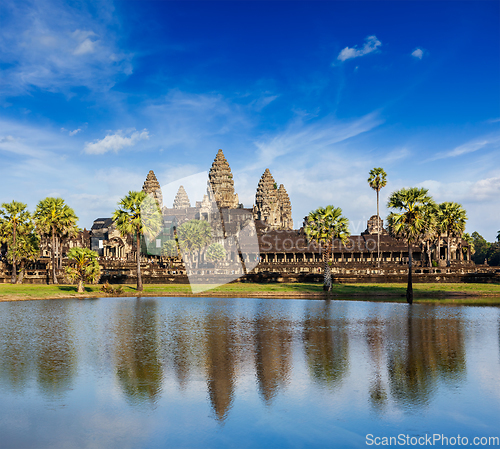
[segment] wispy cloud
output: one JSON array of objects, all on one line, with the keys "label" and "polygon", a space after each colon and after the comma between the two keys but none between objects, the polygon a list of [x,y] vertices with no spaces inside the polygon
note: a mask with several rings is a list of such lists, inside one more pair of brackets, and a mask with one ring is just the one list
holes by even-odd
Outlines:
[{"label": "wispy cloud", "polygon": [[114,32],[114,18],[104,3],[91,8],[83,4],[70,5],[50,0],[40,2],[5,0],[3,4],[2,33],[0,33],[0,52],[3,62],[8,65],[3,71],[0,93],[11,96],[24,93],[34,87],[56,92],[66,92],[72,88],[82,86],[99,91],[108,89],[120,78],[132,74],[131,56],[118,49],[117,38]]},{"label": "wispy cloud", "polygon": [[422,49],[418,48],[417,48],[410,54],[416,58],[421,60],[422,58],[424,53]]},{"label": "wispy cloud", "polygon": [[376,111],[353,121],[343,121],[328,117],[312,123],[304,122],[302,118],[297,119],[288,126],[286,130],[267,136],[260,140],[255,142],[258,152],[258,158],[254,165],[259,166],[266,166],[271,164],[277,157],[296,152],[300,153],[307,152],[311,157],[318,152],[328,152],[336,144],[370,130],[384,122]]},{"label": "wispy cloud", "polygon": [[[122,148],[133,146],[141,140],[145,140],[149,139],[149,133],[147,129],[145,129],[141,132],[135,131],[127,133],[121,130],[116,131],[114,134],[109,134],[100,140],[96,140],[93,142],[86,142],[84,149],[85,153],[90,154],[103,154],[113,150],[117,154]],[[127,138],[126,134],[131,134]]]},{"label": "wispy cloud", "polygon": [[435,156],[428,159],[423,162],[428,162],[437,160],[441,159],[457,157],[484,149],[493,149],[500,148],[500,135],[490,135],[478,138],[456,147],[452,150],[445,152],[441,152],[436,154]]},{"label": "wispy cloud", "polygon": [[349,59],[360,57],[373,52],[377,50],[382,44],[375,35],[366,37],[364,45],[360,49],[356,46],[352,47],[346,47],[341,51],[337,57],[337,60],[341,61],[345,61]]}]

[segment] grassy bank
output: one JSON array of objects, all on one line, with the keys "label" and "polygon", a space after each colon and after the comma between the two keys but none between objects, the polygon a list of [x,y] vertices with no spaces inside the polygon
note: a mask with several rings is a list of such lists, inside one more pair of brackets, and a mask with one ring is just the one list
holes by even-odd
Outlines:
[{"label": "grassy bank", "polygon": [[[233,283],[224,285],[193,295],[189,285],[171,284],[166,285],[154,284],[145,284],[143,293],[139,294],[134,285],[122,285],[123,292],[119,295],[107,295],[102,293],[100,285],[86,286],[86,293],[80,294],[76,293],[76,286],[68,285],[22,285],[0,284],[0,301],[82,297],[125,296],[197,296],[262,297],[303,298],[321,299],[325,297],[321,284],[304,284],[300,283],[282,284]],[[438,303],[471,304],[500,304],[500,284],[449,284],[432,283],[428,284],[414,284],[415,302]],[[335,284],[331,295],[332,299],[357,299],[379,301],[390,301],[403,302],[407,284]]]}]

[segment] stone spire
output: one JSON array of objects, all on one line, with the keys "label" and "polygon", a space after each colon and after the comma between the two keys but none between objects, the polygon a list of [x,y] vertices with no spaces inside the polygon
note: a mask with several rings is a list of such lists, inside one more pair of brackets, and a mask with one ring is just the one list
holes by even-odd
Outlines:
[{"label": "stone spire", "polygon": [[175,209],[184,209],[189,208],[191,207],[189,199],[187,193],[182,185],[181,185],[178,190],[178,191],[174,200],[173,207]]},{"label": "stone spire", "polygon": [[142,190],[149,195],[155,199],[160,209],[163,207],[163,200],[162,196],[161,187],[153,171],[150,170],[144,183]]},{"label": "stone spire", "polygon": [[273,228],[279,227],[278,218],[278,196],[277,185],[268,168],[267,167],[259,182],[257,189],[254,210],[254,219],[263,221],[264,222]]},{"label": "stone spire", "polygon": [[266,169],[259,182],[256,194],[255,206],[253,210],[254,214],[254,219],[264,221],[271,229],[288,230],[293,230],[293,223],[291,213],[291,203],[289,197],[283,184],[278,187],[269,169]]},{"label": "stone spire", "polygon": [[291,203],[287,192],[283,184],[280,184],[278,191],[278,201],[280,209],[280,213],[281,223],[282,229],[289,230],[293,230],[293,224],[291,208]]},{"label": "stone spire", "polygon": [[238,196],[234,191],[234,182],[230,167],[221,149],[220,148],[215,158],[209,173],[209,186],[211,190],[209,188],[209,197],[213,192],[213,198],[209,198],[216,201],[218,206],[224,208],[237,208],[239,203]]}]

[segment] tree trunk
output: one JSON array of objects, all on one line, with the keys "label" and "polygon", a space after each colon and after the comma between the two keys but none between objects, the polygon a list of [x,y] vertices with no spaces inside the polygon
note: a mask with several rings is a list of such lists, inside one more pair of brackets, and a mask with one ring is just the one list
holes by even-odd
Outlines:
[{"label": "tree trunk", "polygon": [[83,293],[84,291],[84,283],[82,279],[79,279],[78,281],[78,285],[77,292],[79,293]]},{"label": "tree trunk", "polygon": [[330,292],[332,288],[332,284],[331,271],[329,263],[329,255],[330,251],[328,246],[328,249],[324,251],[323,250],[324,268],[324,283],[323,290],[329,292]]},{"label": "tree trunk", "polygon": [[58,239],[58,257],[59,255],[58,268],[61,269],[62,267],[62,239],[60,236]]},{"label": "tree trunk", "polygon": [[19,273],[16,280],[16,284],[22,284],[24,276],[25,270],[25,260],[23,260],[22,259],[20,268]]},{"label": "tree trunk", "polygon": [[13,258],[12,267],[11,284],[15,284],[17,280],[17,272],[16,251],[16,235],[17,233],[16,224],[14,221],[13,232],[13,241],[12,254]]},{"label": "tree trunk", "polygon": [[441,260],[440,255],[441,237],[442,236],[438,235],[437,242],[436,254],[436,258],[438,266],[439,266],[439,261]]},{"label": "tree trunk", "polygon": [[447,266],[449,267],[451,266],[450,251],[450,235],[448,230],[447,235]]},{"label": "tree trunk", "polygon": [[52,225],[52,246],[51,250],[52,272],[53,284],[58,284],[58,281],[56,275],[56,271],[55,250],[56,241],[55,234],[55,227],[56,226]]},{"label": "tree trunk", "polygon": [[[377,235],[377,259],[378,269],[380,269],[380,229],[378,229]],[[377,188],[377,228],[378,228],[380,219],[379,216],[379,191]]]},{"label": "tree trunk", "polygon": [[408,282],[407,287],[406,298],[408,303],[411,304],[413,303],[413,298],[412,277],[412,249],[411,244],[408,244],[409,265],[408,266]]},{"label": "tree trunk", "polygon": [[140,241],[140,234],[139,230],[136,231],[137,241],[137,291],[143,291],[143,286],[141,273],[140,260],[140,254],[141,250]]}]

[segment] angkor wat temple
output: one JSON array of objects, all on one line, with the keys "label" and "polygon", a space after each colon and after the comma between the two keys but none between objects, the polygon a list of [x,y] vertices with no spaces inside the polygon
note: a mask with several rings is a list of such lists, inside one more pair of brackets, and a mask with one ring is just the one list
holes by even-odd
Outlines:
[{"label": "angkor wat temple", "polygon": [[[209,271],[223,276],[225,271],[242,276],[240,280],[271,281],[321,281],[324,264],[320,247],[307,240],[303,227],[293,229],[291,201],[283,184],[278,185],[268,168],[264,171],[257,185],[253,208],[245,208],[239,201],[230,167],[223,153],[219,149],[209,172],[206,193],[201,200],[192,203],[184,187],[180,185],[171,207],[165,206],[160,185],[153,171],[148,173],[142,189],[155,200],[161,209],[163,217],[163,233],[150,245],[146,244],[140,249],[144,264],[145,282],[187,282],[186,275],[196,269],[200,276]],[[376,215],[368,220],[366,230],[359,235],[352,235],[345,244],[334,240],[331,264],[334,281],[356,282],[401,281],[407,274],[408,250],[406,243],[391,236]],[[122,237],[110,218],[97,218],[89,231],[84,231],[77,238],[67,241],[62,251],[72,246],[86,246],[98,252],[102,268],[102,279],[112,282],[135,282],[135,260],[137,249],[132,236]],[[451,237],[449,246],[446,235],[442,235],[439,246],[428,241],[412,247],[416,277],[414,281],[463,280],[459,277],[479,270],[471,260],[470,248],[462,238]],[[238,243],[226,249],[226,259],[216,264],[208,261],[201,255],[201,263],[191,266],[181,259],[167,260],[160,252],[165,240],[173,239],[175,228],[192,219],[208,221],[211,225],[214,239],[223,243],[233,239]],[[380,233],[380,268],[377,259],[377,237]],[[250,245],[243,235],[254,238],[258,245]],[[46,257],[50,254],[47,246],[41,255]],[[450,247],[450,264],[446,264]],[[241,263],[235,271],[234,261]]]}]

